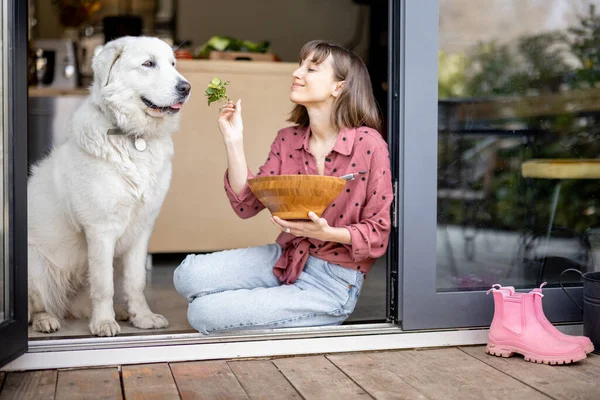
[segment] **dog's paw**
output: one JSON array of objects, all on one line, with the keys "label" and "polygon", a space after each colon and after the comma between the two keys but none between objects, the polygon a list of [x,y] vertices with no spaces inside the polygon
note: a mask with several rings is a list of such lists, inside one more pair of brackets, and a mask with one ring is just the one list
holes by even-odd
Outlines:
[{"label": "dog's paw", "polygon": [[131,320],[134,326],[141,329],[154,329],[165,328],[169,326],[167,319],[161,315],[152,313],[150,314],[140,315],[133,318]]},{"label": "dog's paw", "polygon": [[89,326],[91,333],[98,336],[114,336],[120,333],[120,327],[118,323],[114,320],[105,319],[105,320],[92,321]]},{"label": "dog's paw", "polygon": [[114,308],[115,313],[115,317],[117,321],[127,321],[130,317],[128,312],[125,306],[121,305],[115,305]]},{"label": "dog's paw", "polygon": [[39,313],[33,315],[32,320],[32,330],[40,332],[49,333],[54,332],[60,329],[60,323],[57,318],[48,313],[43,312]]}]

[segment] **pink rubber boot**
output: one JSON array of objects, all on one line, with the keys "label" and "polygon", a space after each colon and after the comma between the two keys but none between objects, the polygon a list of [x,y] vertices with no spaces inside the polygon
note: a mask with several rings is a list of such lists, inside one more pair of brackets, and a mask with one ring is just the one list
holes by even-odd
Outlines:
[{"label": "pink rubber boot", "polygon": [[[584,336],[574,336],[565,334],[561,332],[547,319],[543,310],[542,302],[542,288],[548,283],[544,282],[539,288],[533,289],[531,293],[538,292],[541,296],[535,296],[534,302],[537,318],[540,323],[551,335],[557,339],[578,344],[586,353],[590,353],[594,351],[594,345],[588,337]],[[498,286],[498,290],[506,291],[510,296],[521,295],[521,293],[515,291],[514,287],[510,286],[503,287],[496,284],[494,287]]]},{"label": "pink rubber boot", "polygon": [[587,357],[585,352],[578,344],[566,342],[553,337],[540,323],[536,315],[535,298],[542,294],[534,292],[512,296],[506,291],[494,289],[493,293],[495,306],[494,315],[489,334],[486,352],[495,356],[510,357],[515,353],[522,354],[526,361],[548,364],[566,364],[582,360]]}]

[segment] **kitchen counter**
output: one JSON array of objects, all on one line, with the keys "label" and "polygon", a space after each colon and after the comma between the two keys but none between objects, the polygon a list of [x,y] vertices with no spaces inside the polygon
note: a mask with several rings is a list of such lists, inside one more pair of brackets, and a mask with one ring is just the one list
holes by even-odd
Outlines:
[{"label": "kitchen counter", "polygon": [[86,96],[90,93],[87,88],[64,89],[49,87],[44,87],[30,86],[28,89],[28,93],[29,97],[50,97],[73,96]]},{"label": "kitchen counter", "polygon": [[225,193],[223,183],[226,166],[226,155],[221,134],[216,121],[221,103],[213,103],[208,107],[204,92],[211,79],[216,77],[229,82],[226,93],[232,101],[242,98],[246,155],[249,168],[255,173],[266,160],[271,144],[279,129],[291,125],[286,120],[293,107],[289,94],[293,71],[298,67],[296,63],[241,61],[178,60],[178,69],[192,85],[192,96],[182,110],[180,130],[174,135],[175,153],[173,160],[173,174],[170,189],[155,225],[148,252],[155,253],[179,252],[186,253],[204,252],[261,245],[272,243],[279,233],[269,221],[270,213],[266,209],[253,218],[242,220],[232,210]]}]

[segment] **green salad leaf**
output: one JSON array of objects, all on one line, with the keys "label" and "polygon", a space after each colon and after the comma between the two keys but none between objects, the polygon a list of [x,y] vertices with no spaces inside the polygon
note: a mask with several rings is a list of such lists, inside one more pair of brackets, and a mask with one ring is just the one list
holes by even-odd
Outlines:
[{"label": "green salad leaf", "polygon": [[208,105],[210,106],[211,103],[219,101],[225,98],[229,100],[226,94],[226,87],[230,82],[223,82],[218,78],[213,78],[210,82],[207,89],[206,88],[205,94],[208,99]]}]

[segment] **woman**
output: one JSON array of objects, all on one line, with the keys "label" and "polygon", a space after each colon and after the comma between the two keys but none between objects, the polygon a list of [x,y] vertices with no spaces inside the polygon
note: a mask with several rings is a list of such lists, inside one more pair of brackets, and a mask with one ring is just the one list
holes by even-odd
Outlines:
[{"label": "woman", "polygon": [[[378,132],[380,121],[367,70],[359,57],[341,47],[321,41],[311,41],[301,49],[300,66],[293,74],[290,98],[296,105],[289,119],[294,125],[280,130],[272,144],[269,156],[257,175],[304,174],[341,176],[350,173],[368,171],[346,184],[345,191],[323,212],[321,219],[311,212],[307,221],[286,221],[272,216],[271,221],[281,232],[275,243],[270,245],[223,251],[205,255],[188,255],[174,273],[174,283],[178,292],[189,300],[188,320],[197,331],[207,333],[218,330],[331,325],[341,324],[354,310],[365,276],[376,260],[386,252],[390,230],[390,205],[393,197],[388,147]],[[247,165],[243,144],[242,106],[239,99],[235,105],[230,101],[221,110],[217,121],[227,150],[228,166],[224,178],[225,190],[236,214],[242,218],[251,218],[264,208],[247,186],[247,180],[253,176]]]}]

